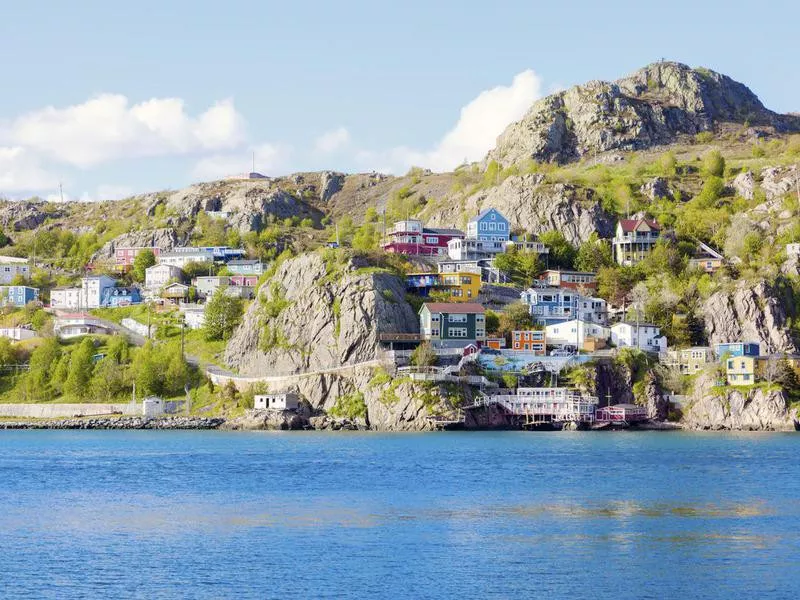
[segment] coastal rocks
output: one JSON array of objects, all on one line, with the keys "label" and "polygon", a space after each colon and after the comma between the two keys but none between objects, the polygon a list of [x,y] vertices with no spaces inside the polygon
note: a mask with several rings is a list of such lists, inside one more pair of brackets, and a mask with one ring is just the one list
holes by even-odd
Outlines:
[{"label": "coastal rocks", "polygon": [[642,195],[648,198],[652,201],[663,198],[672,198],[672,193],[668,185],[668,181],[661,177],[656,177],[646,182],[639,188]]},{"label": "coastal rocks", "polygon": [[600,362],[595,367],[594,391],[599,400],[601,406],[605,406],[610,404],[631,403],[635,403],[635,398],[632,389],[632,374],[626,366],[609,362]]},{"label": "coastal rocks", "polygon": [[741,280],[732,291],[722,290],[714,293],[704,303],[701,308],[708,340],[711,345],[739,340],[754,341],[760,342],[762,353],[798,353],[798,348],[788,331],[788,318],[786,306],[791,306],[792,298],[785,298],[773,287],[762,281],[752,284]]},{"label": "coastal rocks", "polygon": [[309,417],[310,411],[305,407],[299,411],[289,410],[265,410],[251,409],[242,416],[227,420],[221,428],[227,430],[300,430],[310,428]]},{"label": "coastal rocks", "polygon": [[118,418],[79,418],[52,420],[22,421],[0,421],[0,429],[111,429],[134,430],[142,429],[157,430],[182,430],[217,429],[226,421],[221,418],[187,417],[171,417],[155,418],[133,417],[120,417]]},{"label": "coastal rocks", "polygon": [[538,234],[551,230],[559,230],[572,244],[579,244],[595,233],[602,237],[611,237],[614,233],[615,219],[602,209],[592,190],[568,184],[547,184],[542,174],[528,174],[520,176],[509,176],[498,186],[478,192],[467,198],[463,206],[453,202],[440,207],[428,218],[431,226],[451,226],[461,220],[464,212],[472,217],[485,208],[493,207],[500,211],[512,222],[531,233]]},{"label": "coastal rocks", "polygon": [[320,174],[320,200],[325,203],[329,202],[334,195],[340,191],[344,185],[345,179],[345,174],[329,171],[325,171]]},{"label": "coastal rocks", "polygon": [[797,415],[787,409],[787,401],[783,392],[778,389],[771,390],[759,388],[714,388],[715,381],[713,375],[701,375],[696,381],[691,401],[685,410],[682,423],[686,428],[698,430],[717,430],[792,431],[796,429]]},{"label": "coastal rocks", "polygon": [[653,421],[664,421],[668,418],[670,405],[669,401],[663,397],[660,387],[653,371],[648,371],[645,376],[645,384],[644,391],[645,403],[648,418]]},{"label": "coastal rocks", "polygon": [[616,150],[639,150],[676,141],[681,136],[711,130],[717,122],[745,122],[773,127],[779,131],[800,129],[800,119],[768,111],[748,88],[724,75],[705,69],[694,69],[676,62],[658,62],[650,65],[625,78],[612,82],[592,81],[546,97],[536,102],[521,120],[509,126],[498,138],[496,147],[488,156],[506,166],[527,159],[562,162],[574,161],[584,156]]},{"label": "coastal rocks", "polygon": [[406,301],[404,285],[397,276],[384,272],[375,272],[353,261],[342,264],[324,261],[321,253],[309,253],[284,262],[269,283],[259,290],[258,300],[250,305],[243,319],[226,348],[225,362],[245,375],[273,375],[325,370],[374,360],[378,355],[378,341],[382,333],[417,333],[419,320]]}]

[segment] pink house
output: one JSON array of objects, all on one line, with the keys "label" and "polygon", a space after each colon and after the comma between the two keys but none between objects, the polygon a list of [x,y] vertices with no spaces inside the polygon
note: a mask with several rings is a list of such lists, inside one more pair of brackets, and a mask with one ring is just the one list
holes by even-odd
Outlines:
[{"label": "pink house", "polygon": [[424,255],[428,256],[447,255],[448,249],[448,242],[453,239],[464,239],[465,233],[456,229],[437,229],[424,227],[421,221],[416,218],[396,222],[391,230],[387,232],[388,241],[382,246],[386,252],[410,255]]},{"label": "pink house", "polygon": [[231,275],[230,278],[230,283],[235,286],[254,287],[257,285],[259,277],[256,275]]},{"label": "pink house", "polygon": [[132,266],[137,255],[144,250],[151,250],[156,257],[158,257],[161,249],[157,247],[117,247],[115,250],[115,264],[119,269],[126,270]]}]

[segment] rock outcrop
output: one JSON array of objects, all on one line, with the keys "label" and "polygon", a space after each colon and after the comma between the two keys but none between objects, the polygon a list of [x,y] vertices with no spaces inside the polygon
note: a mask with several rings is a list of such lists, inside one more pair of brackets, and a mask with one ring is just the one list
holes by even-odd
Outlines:
[{"label": "rock outcrop", "polygon": [[653,372],[649,371],[645,376],[644,382],[645,384],[644,389],[645,405],[647,409],[648,418],[654,421],[665,421],[669,414],[669,401],[663,397],[662,391],[658,384],[657,378]]},{"label": "rock outcrop", "polygon": [[760,342],[762,353],[795,353],[799,350],[797,344],[788,331],[788,320],[787,307],[792,306],[793,300],[785,298],[777,289],[763,281],[752,284],[741,280],[732,291],[722,290],[711,295],[702,306],[701,311],[704,320],[708,340],[711,345],[739,340]]},{"label": "rock outcrop", "polygon": [[669,188],[668,181],[664,178],[660,177],[656,177],[643,184],[640,188],[641,194],[653,201],[663,198],[672,198],[672,193]]},{"label": "rock outcrop", "polygon": [[712,130],[716,123],[733,122],[772,127],[779,131],[800,130],[800,118],[789,115],[779,115],[766,109],[755,95],[744,85],[725,76],[706,69],[693,69],[680,63],[660,62],[648,66],[630,76],[614,82],[592,81],[546,97],[536,102],[522,120],[509,126],[498,138],[497,145],[488,157],[506,165],[531,158],[540,161],[568,162],[588,155],[614,150],[639,150],[676,141],[681,136]]},{"label": "rock outcrop", "polygon": [[182,241],[174,228],[164,228],[135,231],[123,234],[117,237],[103,245],[99,251],[95,254],[94,259],[109,259],[114,257],[116,248],[125,247],[156,247],[163,251],[170,251],[176,246],[180,245]]},{"label": "rock outcrop", "polygon": [[22,201],[8,201],[0,203],[0,225],[7,231],[19,231],[35,229],[41,225],[49,218],[58,218],[63,214],[59,211],[48,211],[44,210],[46,205],[40,202]]},{"label": "rock outcrop", "polygon": [[322,215],[319,211],[305,201],[283,189],[273,186],[272,180],[232,180],[197,184],[171,194],[166,201],[167,212],[176,214],[182,219],[192,219],[201,211],[223,214],[229,224],[243,233],[261,228],[270,218],[280,220],[294,217],[318,219]]},{"label": "rock outcrop", "polygon": [[682,423],[686,428],[701,430],[717,430],[792,431],[796,429],[797,416],[795,412],[788,410],[786,397],[780,389],[767,390],[760,387],[748,388],[714,388],[715,379],[713,374],[702,374],[695,382],[694,392],[688,405],[684,412]]},{"label": "rock outcrop", "polygon": [[597,233],[602,237],[613,237],[615,219],[602,209],[592,190],[567,184],[546,184],[544,175],[538,174],[507,177],[499,186],[478,192],[467,198],[463,205],[452,202],[437,208],[429,217],[430,226],[450,227],[463,221],[464,211],[468,217],[476,215],[485,208],[493,207],[499,210],[512,222],[531,233],[537,234],[550,230],[560,230],[571,243],[578,244],[589,238],[592,233]]},{"label": "rock outcrop", "polygon": [[345,174],[328,171],[325,171],[320,174],[320,198],[322,202],[326,203],[331,200],[332,197],[341,190],[345,182]]},{"label": "rock outcrop", "polygon": [[795,190],[798,182],[798,176],[794,166],[784,168],[778,167],[771,167],[763,169],[761,175],[761,187],[764,191],[768,200],[782,197],[789,192]]},{"label": "rock outcrop", "polygon": [[746,171],[738,174],[733,180],[732,187],[739,196],[748,200],[753,200],[757,185],[753,173],[750,171]]}]

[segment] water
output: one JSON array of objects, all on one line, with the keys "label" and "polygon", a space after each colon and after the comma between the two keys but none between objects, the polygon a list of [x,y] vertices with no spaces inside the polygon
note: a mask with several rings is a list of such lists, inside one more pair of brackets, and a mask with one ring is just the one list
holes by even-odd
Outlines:
[{"label": "water", "polygon": [[295,433],[6,431],[0,435],[0,596],[12,598],[363,598],[715,598],[795,598],[800,596],[800,459],[800,436],[790,434],[536,433],[475,433],[406,435]]}]

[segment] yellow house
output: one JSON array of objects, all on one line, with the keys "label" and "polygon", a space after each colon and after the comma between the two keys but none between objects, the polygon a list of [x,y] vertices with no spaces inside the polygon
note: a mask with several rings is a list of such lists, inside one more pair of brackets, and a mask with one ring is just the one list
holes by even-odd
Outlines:
[{"label": "yellow house", "polygon": [[727,359],[726,364],[727,384],[733,386],[749,386],[755,384],[755,375],[758,358],[750,356],[732,357]]},{"label": "yellow house", "polygon": [[474,302],[479,294],[481,286],[481,275],[477,273],[463,272],[451,273],[413,273],[406,276],[406,286],[408,291],[426,297],[433,292],[442,292],[448,295],[451,302]]}]

